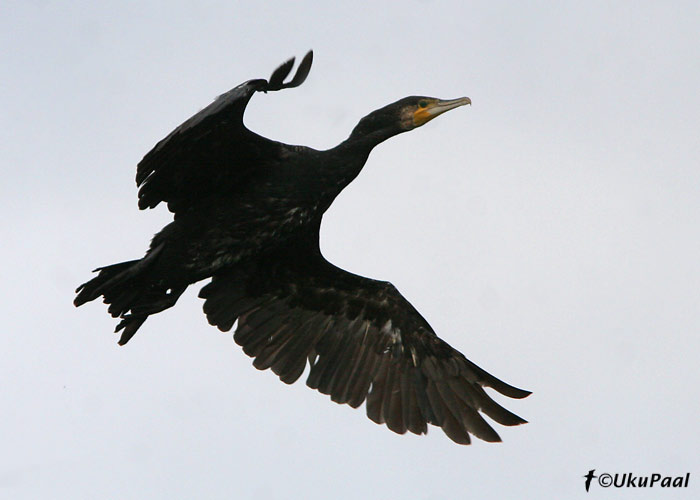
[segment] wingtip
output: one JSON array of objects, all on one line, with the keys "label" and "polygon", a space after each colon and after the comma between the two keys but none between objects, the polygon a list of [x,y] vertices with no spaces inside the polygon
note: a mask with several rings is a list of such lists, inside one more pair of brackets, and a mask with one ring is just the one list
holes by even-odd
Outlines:
[{"label": "wingtip", "polygon": [[515,399],[523,399],[533,393],[527,390],[521,389],[511,385],[487,373],[488,377],[483,381],[483,385],[489,387],[506,396]]},{"label": "wingtip", "polygon": [[487,438],[481,438],[483,441],[491,443],[502,443],[502,438],[497,433],[493,436],[491,436]]},{"label": "wingtip", "polygon": [[525,390],[516,388],[511,386],[513,391],[513,394],[517,394],[509,397],[511,397],[515,399],[523,399],[531,395],[532,391]]},{"label": "wingtip", "polygon": [[300,66],[303,65],[308,59],[308,64],[311,64],[312,60],[313,62],[313,58],[314,52],[313,54],[313,49],[310,49],[305,55],[300,64]]},{"label": "wingtip", "polygon": [[294,65],[296,58],[292,57],[279,66],[272,74],[266,84],[265,88],[261,89],[265,92],[297,87],[303,83],[308,75],[313,61],[313,50],[309,50],[305,55],[297,68],[296,72],[292,79],[284,84],[284,80],[289,74]]}]

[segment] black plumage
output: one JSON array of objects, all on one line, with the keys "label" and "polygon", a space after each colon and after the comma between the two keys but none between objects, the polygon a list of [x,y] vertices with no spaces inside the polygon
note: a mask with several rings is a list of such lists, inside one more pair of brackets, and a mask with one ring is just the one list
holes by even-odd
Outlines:
[{"label": "black plumage", "polygon": [[309,365],[307,385],[329,395],[333,401],[357,407],[366,401],[368,417],[398,433],[426,433],[428,423],[439,426],[457,443],[470,443],[470,434],[490,442],[500,438],[479,412],[504,425],[517,425],[525,421],[497,404],[483,390],[486,386],[514,399],[530,394],[494,378],[436,336],[429,324],[390,283],[357,276],[333,266],[321,256],[318,238],[322,215],[342,189],[358,175],[374,146],[395,135],[418,127],[443,112],[471,102],[466,98],[443,100],[418,96],[407,97],[369,114],[360,121],[346,141],[327,151],[283,144],[259,136],[243,126],[243,113],[252,94],[299,86],[307,77],[313,58],[309,51],[291,81],[284,83],[293,66],[293,59],[280,66],[268,80],[252,79],[229,91],[174,130],[145,156],[137,167],[138,204],[143,210],[165,202],[175,218],[154,237],[144,258],[99,268],[99,275],[77,288],[76,306],[102,296],[113,317],[119,317],[120,345],[129,341],[148,317],[174,305],[187,286],[203,279],[213,278],[200,292],[208,322],[226,332],[236,325],[234,339],[262,370],[270,368],[286,383],[294,383]]}]

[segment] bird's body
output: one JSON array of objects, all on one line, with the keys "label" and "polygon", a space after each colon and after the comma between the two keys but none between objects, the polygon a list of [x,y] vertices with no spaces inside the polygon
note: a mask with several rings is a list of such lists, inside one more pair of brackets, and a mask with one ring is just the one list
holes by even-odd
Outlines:
[{"label": "bird's body", "polygon": [[153,238],[151,249],[165,243],[165,252],[172,246],[190,283],[210,276],[221,269],[242,263],[260,253],[282,245],[304,228],[319,222],[325,202],[314,167],[308,163],[298,164],[291,160],[287,165],[290,169],[267,168],[254,178],[244,181],[231,196],[211,197],[206,203],[179,216]]},{"label": "bird's body", "polygon": [[442,427],[455,442],[469,443],[469,433],[490,441],[500,439],[479,414],[479,410],[505,426],[525,422],[493,402],[481,387],[488,386],[517,399],[530,393],[505,384],[476,366],[435,335],[428,323],[391,284],[354,275],[329,264],[321,255],[318,238],[322,216],[340,192],[360,173],[373,147],[392,136],[417,127],[443,112],[470,102],[465,98],[448,101],[416,96],[404,98],[363,118],[346,141],[327,151],[283,144],[262,137],[246,129],[241,118],[253,92],[299,86],[305,78],[312,62],[309,52],[290,83],[283,83],[294,62],[289,61],[275,71],[269,81],[249,80],[230,91],[184,123],[154,147],[138,165],[139,208],[152,208],[164,201],[176,217],[154,237],[144,258],[99,268],[98,276],[78,288],[77,306],[103,295],[112,315],[120,317],[121,345],[129,341],[148,316],[173,306],[188,285],[212,276],[212,280],[200,293],[209,322],[225,331],[237,325],[234,338],[260,369],[271,368],[285,383],[296,381],[308,363],[311,367],[307,385],[331,396],[334,401],[357,407],[366,400],[368,417],[399,432],[425,433],[429,422]]},{"label": "bird's body", "polygon": [[[360,172],[365,162],[348,153],[344,144],[327,151],[319,151],[303,146],[291,146],[276,142],[274,150],[276,154],[274,161],[267,157],[267,164],[260,162],[254,173],[243,179],[224,194],[215,194],[178,216],[154,237],[149,252],[162,247],[162,255],[159,260],[168,262],[163,270],[164,280],[182,274],[182,281],[192,283],[211,276],[222,269],[237,265],[244,266],[261,255],[285,247],[301,234],[317,232],[323,215],[343,188]],[[330,163],[334,168],[328,169]]]}]

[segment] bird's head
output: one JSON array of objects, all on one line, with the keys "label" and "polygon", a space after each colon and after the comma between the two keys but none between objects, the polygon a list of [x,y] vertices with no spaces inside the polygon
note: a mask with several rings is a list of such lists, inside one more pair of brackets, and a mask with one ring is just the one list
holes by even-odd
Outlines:
[{"label": "bird's head", "polygon": [[365,136],[378,134],[382,136],[382,140],[402,132],[408,131],[423,125],[429,121],[445,112],[463,105],[472,104],[468,97],[446,100],[422,96],[409,96],[377,110],[362,118],[351,134],[355,136]]},{"label": "bird's head", "polygon": [[448,100],[443,100],[435,98],[416,96],[403,99],[396,104],[402,103],[401,108],[401,122],[402,128],[409,130],[423,125],[434,118],[450,110],[467,104],[471,105],[471,101],[468,97],[464,97]]}]

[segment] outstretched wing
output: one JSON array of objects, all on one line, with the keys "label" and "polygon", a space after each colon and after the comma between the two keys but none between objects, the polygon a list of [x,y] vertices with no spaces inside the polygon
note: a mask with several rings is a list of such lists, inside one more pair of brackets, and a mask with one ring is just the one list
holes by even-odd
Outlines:
[{"label": "outstretched wing", "polygon": [[308,362],[311,368],[306,385],[330,396],[333,401],[357,407],[366,400],[367,416],[376,423],[385,423],[394,432],[426,433],[428,423],[441,427],[453,441],[463,444],[470,443],[470,434],[487,441],[500,441],[498,434],[482,417],[479,411],[504,426],[518,425],[525,421],[493,401],[482,388],[490,387],[504,395],[514,398],[525,398],[529,392],[510,386],[481,369],[437,336],[425,320],[392,284],[354,275],[331,265],[318,253],[304,259],[297,257],[260,263],[258,269],[247,276],[235,275],[215,275],[211,283],[201,290],[200,297],[205,298],[204,310],[211,324],[226,332],[238,321],[234,339],[254,361],[258,369],[271,368],[286,384],[294,383],[302,374]]},{"label": "outstretched wing", "polygon": [[308,74],[312,63],[313,54],[310,50],[301,62],[293,79],[284,83],[294,64],[294,58],[290,59],[274,71],[269,80],[259,79],[250,80],[221,95],[211,104],[183,123],[161,141],[142,159],[137,168],[136,182],[139,189],[139,209],[152,208],[164,200],[173,213],[181,213],[205,199],[218,193],[230,192],[253,175],[258,167],[279,158],[283,145],[260,136],[248,130],[243,124],[243,115],[246,106],[255,91],[274,91],[301,85]]}]

